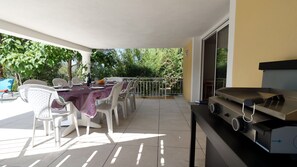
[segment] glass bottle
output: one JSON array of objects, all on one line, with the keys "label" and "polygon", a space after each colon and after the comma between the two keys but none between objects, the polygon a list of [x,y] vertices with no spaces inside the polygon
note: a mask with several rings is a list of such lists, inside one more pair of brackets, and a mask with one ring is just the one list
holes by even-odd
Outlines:
[{"label": "glass bottle", "polygon": [[87,78],[87,86],[90,86],[91,84],[91,75],[92,74],[88,73]]}]

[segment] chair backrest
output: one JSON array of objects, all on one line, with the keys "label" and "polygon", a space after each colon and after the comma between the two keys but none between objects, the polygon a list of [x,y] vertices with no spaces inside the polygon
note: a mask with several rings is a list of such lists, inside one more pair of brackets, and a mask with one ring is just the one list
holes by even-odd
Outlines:
[{"label": "chair backrest", "polygon": [[41,80],[33,79],[28,79],[30,80],[26,80],[23,84],[36,84],[43,85],[47,85],[47,82]]},{"label": "chair backrest", "polygon": [[73,77],[71,82],[72,82],[73,85],[83,84],[84,82],[84,81],[77,77]]},{"label": "chair backrest", "polygon": [[52,119],[51,108],[52,103],[55,99],[59,101],[59,97],[55,89],[51,87],[42,85],[32,84],[26,84],[28,85],[23,85],[19,87],[19,91],[22,98],[23,99],[25,99],[28,104],[30,104],[34,112],[35,118],[37,118],[43,120],[48,120]]},{"label": "chair backrest", "polygon": [[64,79],[60,78],[54,78],[52,81],[53,85],[56,86],[69,87],[69,86],[68,82]]},{"label": "chair backrest", "polygon": [[133,81],[129,81],[124,92],[125,94],[125,98],[128,98],[129,94],[131,90],[131,87],[133,83]]},{"label": "chair backrest", "polygon": [[132,90],[135,94],[136,91],[137,85],[138,87],[139,79],[137,79],[133,81],[133,85],[132,83],[130,90],[131,88],[131,92]]},{"label": "chair backrest", "polygon": [[121,82],[116,84],[115,84],[112,89],[111,94],[111,108],[113,109],[117,106],[119,95],[121,91],[123,84],[123,82]]},{"label": "chair backrest", "polygon": [[12,78],[1,78],[0,81],[0,90],[3,90],[12,91],[12,87],[14,82],[14,79]]},{"label": "chair backrest", "polygon": [[18,87],[18,91],[21,98],[24,102],[28,102],[26,96],[27,96],[26,93],[27,95],[26,88],[30,86],[30,84],[24,84],[26,85],[22,85]]}]

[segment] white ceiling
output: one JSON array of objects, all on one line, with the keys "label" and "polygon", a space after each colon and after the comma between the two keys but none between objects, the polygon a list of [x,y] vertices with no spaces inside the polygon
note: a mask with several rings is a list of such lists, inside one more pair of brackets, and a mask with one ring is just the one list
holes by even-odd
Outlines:
[{"label": "white ceiling", "polygon": [[90,48],[168,48],[183,47],[190,38],[196,36],[200,36],[219,21],[228,15],[229,9],[229,0],[0,0],[0,20],[6,21],[44,34]]}]

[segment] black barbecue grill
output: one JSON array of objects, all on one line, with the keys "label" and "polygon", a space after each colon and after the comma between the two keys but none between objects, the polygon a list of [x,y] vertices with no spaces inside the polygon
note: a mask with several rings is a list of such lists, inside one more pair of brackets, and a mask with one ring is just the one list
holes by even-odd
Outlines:
[{"label": "black barbecue grill", "polygon": [[292,60],[290,61],[271,62],[265,63],[260,63],[259,69],[263,70],[263,83],[261,88],[223,88],[216,91],[216,96],[210,97],[209,100],[209,106],[211,113],[220,117],[231,125],[234,130],[242,133],[270,153],[276,153],[297,154],[297,60]]}]

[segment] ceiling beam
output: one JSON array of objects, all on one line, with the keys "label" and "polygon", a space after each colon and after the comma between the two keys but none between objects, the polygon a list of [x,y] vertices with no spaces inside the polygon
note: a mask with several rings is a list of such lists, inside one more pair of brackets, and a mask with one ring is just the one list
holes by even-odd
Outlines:
[{"label": "ceiling beam", "polygon": [[35,41],[44,43],[68,49],[74,50],[87,52],[91,52],[91,48],[90,48],[80,45],[61,39],[38,32],[31,29],[30,29],[14,24],[0,19],[0,33],[2,33],[15,36],[18,37],[28,39]]}]

